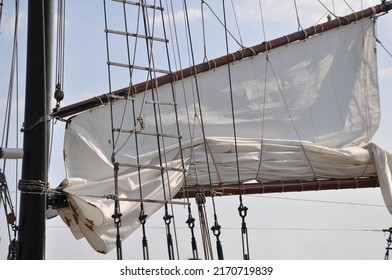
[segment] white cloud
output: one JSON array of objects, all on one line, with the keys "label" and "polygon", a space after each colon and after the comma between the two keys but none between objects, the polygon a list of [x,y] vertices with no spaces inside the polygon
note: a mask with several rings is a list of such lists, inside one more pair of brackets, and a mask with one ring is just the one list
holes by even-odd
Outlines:
[{"label": "white cloud", "polygon": [[[189,8],[191,9],[188,9],[188,18],[190,22],[201,18],[202,17],[200,9],[193,8]],[[176,22],[177,23],[181,23],[185,22],[185,14],[183,10],[181,10],[176,12],[175,11],[174,18]]]},{"label": "white cloud", "polygon": [[[177,26],[180,25],[184,25],[186,18],[185,12],[181,9],[182,10],[174,11],[174,17],[170,11],[169,13],[169,17],[165,12],[164,19],[166,24],[170,22],[172,24],[174,18],[175,23]],[[189,8],[188,11],[188,18],[189,22],[192,22],[201,18],[203,18],[202,17],[200,9],[194,8]],[[155,20],[155,25],[158,26],[162,26],[162,21],[160,16],[157,16]]]},{"label": "white cloud", "polygon": [[389,84],[390,81],[392,77],[392,67],[390,67],[388,68],[379,69],[378,71],[378,74],[380,83],[385,83],[385,85]]},{"label": "white cloud", "polygon": [[[14,29],[15,21],[15,15],[10,15],[5,13],[4,12],[3,17],[1,24],[0,34],[8,38],[13,37],[15,28]],[[18,22],[18,32],[26,22],[27,20],[27,16],[25,12],[21,12],[19,13]]]},{"label": "white cloud", "polygon": [[296,23],[297,19],[296,11],[298,11],[298,16],[301,24],[312,25],[318,21],[330,11],[336,15],[341,16],[352,13],[351,9],[357,11],[379,4],[380,4],[380,0],[356,1],[347,1],[341,0],[331,1],[321,0],[323,1],[311,0],[283,1],[266,0],[247,0],[243,1],[237,1],[235,8],[239,19],[246,20],[249,24],[260,21],[260,3],[261,3],[263,15],[265,21],[278,22],[285,23],[292,22]]}]

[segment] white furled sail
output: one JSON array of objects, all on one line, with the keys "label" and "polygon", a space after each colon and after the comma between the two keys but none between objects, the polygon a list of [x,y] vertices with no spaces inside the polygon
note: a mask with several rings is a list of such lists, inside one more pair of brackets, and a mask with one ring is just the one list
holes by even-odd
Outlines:
[{"label": "white furled sail", "polygon": [[[176,137],[165,137],[162,145],[157,148],[157,138],[149,136],[149,131],[155,131],[157,117],[159,121],[159,134],[177,135],[177,122],[172,108],[159,106],[159,116],[150,104],[150,91],[88,111],[71,118],[66,130],[64,153],[68,178],[63,190],[68,194],[69,207],[58,211],[77,238],[85,237],[96,251],[106,253],[116,246],[116,229],[113,222],[114,201],[107,198],[114,194],[113,164],[112,160],[114,143],[116,161],[121,162],[118,179],[119,197],[129,201],[121,201],[121,232],[123,240],[139,226],[140,203],[135,200],[141,198],[162,201],[170,200],[184,184],[184,166],[187,185],[203,185],[233,183],[256,181],[261,182],[324,179],[337,179],[378,176],[384,198],[388,208],[392,214],[391,175],[391,155],[370,141],[379,126],[380,116],[375,45],[374,24],[373,19],[365,19],[360,21],[232,63],[176,82],[158,87],[153,90],[161,103],[171,99],[173,88],[176,97],[182,153]],[[150,217],[163,203],[145,203],[145,211]],[[233,115],[237,135],[233,134]],[[163,169],[167,171],[164,176],[160,176]],[[111,111],[115,115],[111,121]]]}]

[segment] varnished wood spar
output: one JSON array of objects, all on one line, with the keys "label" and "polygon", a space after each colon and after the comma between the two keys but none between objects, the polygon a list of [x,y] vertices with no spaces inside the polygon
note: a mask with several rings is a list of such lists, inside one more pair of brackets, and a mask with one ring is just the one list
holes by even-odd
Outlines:
[{"label": "varnished wood spar", "polygon": [[324,190],[360,189],[365,188],[374,188],[379,187],[378,177],[364,177],[360,178],[339,179],[300,181],[283,181],[260,183],[249,183],[238,186],[238,184],[231,184],[208,186],[192,186],[184,187],[176,194],[174,198],[179,199],[189,197],[195,197],[195,195],[202,193],[206,196],[211,196],[212,192],[216,196],[226,196],[244,194],[242,195],[251,194],[280,193],[285,192],[319,191]]},{"label": "varnished wood spar", "polygon": [[115,91],[110,94],[105,94],[61,108],[52,114],[54,117],[65,118],[96,107],[106,104],[112,100],[112,95],[125,96],[128,94],[135,94],[143,92],[152,88],[161,86],[190,77],[198,73],[202,73],[228,64],[237,61],[289,44],[296,41],[303,40],[310,37],[354,22],[362,19],[371,17],[378,14],[386,12],[392,9],[392,2],[388,1],[370,8],[335,19],[291,34],[238,51],[231,54],[227,55],[175,72],[170,75],[161,76],[155,79],[140,83],[135,85],[130,88],[123,88]]}]

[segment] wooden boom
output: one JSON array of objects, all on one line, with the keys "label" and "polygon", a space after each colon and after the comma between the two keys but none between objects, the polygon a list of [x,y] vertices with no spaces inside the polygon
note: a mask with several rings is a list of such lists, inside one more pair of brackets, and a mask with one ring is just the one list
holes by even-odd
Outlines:
[{"label": "wooden boom", "polygon": [[241,185],[235,184],[221,184],[210,186],[185,186],[176,194],[174,198],[181,198],[194,197],[198,194],[202,193],[206,196],[223,196],[236,195],[257,194],[272,193],[293,192],[312,191],[331,190],[350,189],[373,188],[379,187],[378,177],[361,177],[359,178],[317,180],[297,181],[277,181],[261,183],[262,182],[250,183],[245,183]]}]

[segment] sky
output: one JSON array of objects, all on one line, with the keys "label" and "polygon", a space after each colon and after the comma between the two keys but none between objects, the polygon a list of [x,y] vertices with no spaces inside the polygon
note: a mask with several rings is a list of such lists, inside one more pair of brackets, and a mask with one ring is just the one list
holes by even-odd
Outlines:
[{"label": "sky", "polygon": [[[250,258],[255,259],[372,259],[379,260],[384,258],[387,236],[381,231],[392,226],[392,218],[385,206],[379,189],[274,194],[244,196],[244,203],[249,208],[247,223],[250,233]],[[65,98],[61,105],[66,105],[108,92],[104,23],[102,1],[88,0],[84,1],[67,1],[66,11],[65,80],[64,88]],[[261,31],[259,1],[247,0],[243,1],[225,1],[234,3],[239,27],[235,25],[234,17],[230,18],[230,31],[243,41],[243,45],[251,46],[263,41],[298,31],[295,1],[301,26],[305,28],[325,17],[325,8],[316,0],[279,1],[277,6],[276,1],[262,0],[265,34]],[[57,217],[47,221],[46,259],[116,259],[115,251],[105,255],[96,253],[85,240],[75,240],[71,233],[60,219]],[[221,240],[226,259],[241,259],[242,255],[240,230],[241,220],[237,213],[238,197],[216,198],[219,222],[222,226]],[[373,141],[388,151],[392,151],[390,124],[392,120],[392,110],[388,107],[392,102],[390,81],[392,76],[392,57],[378,44],[379,78],[382,116],[381,125]],[[8,86],[12,39],[13,11],[13,1],[5,1],[0,29],[0,106],[4,108]],[[166,259],[166,243],[164,225],[160,211],[148,220],[148,237],[151,259]],[[57,186],[65,176],[62,158],[63,124],[59,122],[54,126],[52,159],[49,180],[51,186]],[[205,10],[207,51],[208,59],[225,54],[220,35],[221,28],[210,11]],[[23,108],[25,45],[27,12],[25,2],[21,7],[19,31],[19,108]],[[180,258],[185,259],[191,257],[189,231],[184,223],[186,210],[181,206],[175,206],[178,243],[180,247]],[[138,229],[133,235],[123,242],[124,259],[141,259],[141,233]],[[392,52],[392,16],[386,15],[378,20],[378,39]],[[202,31],[200,5],[198,0],[189,4],[194,42],[202,42]],[[0,207],[0,259],[6,259],[8,239],[4,224],[4,210]],[[344,1],[322,1],[335,13],[341,15],[351,13]],[[16,176],[14,173],[15,163],[7,163],[8,184],[14,197]],[[377,4],[381,1],[346,1],[356,10]],[[198,63],[204,58],[201,45],[196,50]],[[120,76],[113,80],[114,87],[124,87]],[[14,131],[20,129],[23,118],[19,117],[19,124],[12,123]],[[179,23],[183,18],[181,13],[176,12]],[[231,42],[231,50],[237,50],[238,46]],[[215,9],[217,1],[208,1]],[[199,238],[199,254],[202,254],[202,246]],[[3,123],[3,109],[0,116]],[[215,240],[212,235],[213,246]]]}]

